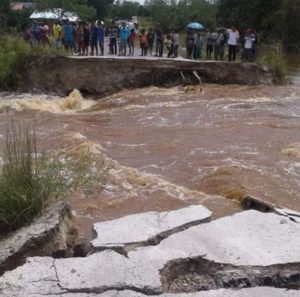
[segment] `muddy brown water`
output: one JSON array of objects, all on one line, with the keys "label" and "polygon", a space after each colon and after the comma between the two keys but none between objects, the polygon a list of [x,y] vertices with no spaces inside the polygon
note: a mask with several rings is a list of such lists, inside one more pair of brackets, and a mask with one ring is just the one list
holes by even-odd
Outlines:
[{"label": "muddy brown water", "polygon": [[68,198],[74,211],[76,223],[83,234],[90,232],[93,223],[143,211],[176,209],[189,204],[201,203],[211,209],[216,217],[220,217],[241,211],[238,200],[246,194],[256,196],[266,201],[289,208],[300,211],[300,85],[277,87],[260,86],[254,87],[232,85],[228,86],[212,85],[204,85],[202,91],[197,87],[176,87],[168,89],[152,87],[133,90],[125,90],[97,101],[83,99],[76,93],[67,98],[26,94],[2,94],[0,101],[0,134],[4,137],[7,123],[11,118],[20,121],[30,121],[36,127],[40,150],[57,150],[63,147],[71,152],[85,148],[110,162],[110,171],[106,186],[87,197],[78,191]]}]

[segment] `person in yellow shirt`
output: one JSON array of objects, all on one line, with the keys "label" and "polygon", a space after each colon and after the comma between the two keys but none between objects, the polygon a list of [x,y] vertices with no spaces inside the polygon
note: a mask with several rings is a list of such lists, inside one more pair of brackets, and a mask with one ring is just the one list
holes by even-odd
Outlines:
[{"label": "person in yellow shirt", "polygon": [[53,33],[55,40],[55,45],[57,50],[61,47],[62,43],[62,33],[63,33],[61,24],[58,22],[53,25]]}]

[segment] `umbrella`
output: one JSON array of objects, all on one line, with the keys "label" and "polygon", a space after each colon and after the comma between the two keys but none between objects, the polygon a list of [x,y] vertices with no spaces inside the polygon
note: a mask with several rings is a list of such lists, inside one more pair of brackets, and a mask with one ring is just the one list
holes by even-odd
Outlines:
[{"label": "umbrella", "polygon": [[41,19],[58,20],[59,18],[59,16],[56,11],[47,11],[39,12],[35,11],[35,12],[31,14],[30,19]]},{"label": "umbrella", "polygon": [[194,22],[189,24],[188,23],[187,28],[197,30],[203,30],[204,28],[205,27],[201,24],[196,22]]}]

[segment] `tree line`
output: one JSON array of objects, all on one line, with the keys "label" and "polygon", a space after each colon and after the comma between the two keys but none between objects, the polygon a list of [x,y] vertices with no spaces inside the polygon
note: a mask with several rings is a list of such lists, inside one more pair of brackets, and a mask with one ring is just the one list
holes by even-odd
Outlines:
[{"label": "tree line", "polygon": [[235,26],[241,30],[245,30],[247,28],[253,28],[257,30],[265,41],[281,41],[286,50],[296,51],[300,51],[300,0],[250,0],[220,0],[216,18],[217,20],[217,24],[221,24],[225,26]]}]

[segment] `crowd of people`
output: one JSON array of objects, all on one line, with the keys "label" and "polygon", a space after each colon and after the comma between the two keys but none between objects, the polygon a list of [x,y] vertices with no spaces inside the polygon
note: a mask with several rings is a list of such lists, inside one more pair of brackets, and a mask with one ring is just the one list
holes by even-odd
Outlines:
[{"label": "crowd of people", "polygon": [[[51,46],[50,37],[51,35],[57,50],[63,47],[72,54],[83,55],[106,55],[133,56],[135,53],[136,45],[139,44],[141,56],[151,55],[152,56],[163,57],[165,52],[167,58],[177,58],[179,54],[180,44],[180,40],[179,31],[176,29],[165,35],[159,24],[147,31],[145,29],[139,30],[137,23],[130,27],[124,22],[117,24],[112,22],[110,26],[105,26],[102,21],[96,21],[91,23],[81,22],[70,22],[67,20],[62,22],[56,22],[50,30],[48,25],[44,22],[33,22],[32,26],[26,29],[24,38],[33,45],[40,44],[44,46]],[[255,62],[257,57],[258,34],[253,29],[247,29],[241,37],[239,32],[234,26],[230,29],[226,29],[210,30],[206,33],[188,28],[185,39],[185,58],[199,60],[204,58],[208,60],[225,60],[225,50],[228,48],[228,61],[236,61],[238,52],[242,46],[242,52],[241,59],[245,62]],[[105,54],[105,42],[107,42],[108,52]],[[205,45],[205,55],[202,53]]]}]

